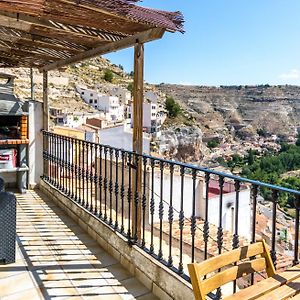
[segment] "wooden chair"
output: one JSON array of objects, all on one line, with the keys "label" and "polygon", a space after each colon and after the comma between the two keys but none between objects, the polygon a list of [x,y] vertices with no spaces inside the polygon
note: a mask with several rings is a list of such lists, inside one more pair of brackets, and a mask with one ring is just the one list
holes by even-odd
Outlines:
[{"label": "wooden chair", "polygon": [[[275,276],[275,269],[267,246],[264,240],[262,240],[253,244],[232,250],[199,263],[188,264],[188,268],[192,284],[195,297],[196,300],[206,300],[206,295],[225,284],[247,275],[264,270],[266,270],[268,277]],[[214,273],[210,276],[204,277],[210,273]],[[224,268],[219,273],[218,270],[222,268]]]}]

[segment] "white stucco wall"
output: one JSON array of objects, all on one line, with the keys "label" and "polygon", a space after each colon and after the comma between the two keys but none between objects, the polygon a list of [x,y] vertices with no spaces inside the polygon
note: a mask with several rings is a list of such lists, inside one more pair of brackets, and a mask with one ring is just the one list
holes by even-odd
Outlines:
[{"label": "white stucco wall", "polygon": [[[239,195],[238,222],[238,231],[239,235],[247,238],[251,240],[251,219],[252,213],[251,208],[250,189],[246,189],[241,191]],[[236,196],[236,192],[231,192],[233,193],[223,194],[222,221],[222,227],[227,230],[233,233],[234,231],[235,200]],[[209,198],[208,203],[208,221],[214,225],[219,226],[219,211],[220,203],[219,196]],[[200,214],[201,218],[205,218],[205,197],[203,193],[202,203],[201,205]]]},{"label": "white stucco wall", "polygon": [[[124,126],[123,125],[119,126],[108,128],[101,129],[99,134],[100,136],[100,143],[102,144],[109,145],[113,147],[120,148],[124,149],[128,151],[132,151],[132,142],[133,136],[132,132],[131,132],[124,130]],[[150,138],[144,137],[143,142],[143,152],[149,154],[150,152]]]},{"label": "white stucco wall", "polygon": [[[183,208],[185,217],[189,219],[192,215],[193,209],[193,180],[190,175],[186,175],[184,179]],[[172,205],[174,210],[174,220],[178,220],[181,206],[181,176],[178,174],[173,174]],[[168,211],[171,203],[170,199],[171,187],[170,174],[166,172],[163,176],[163,206],[164,210],[163,219],[164,221],[168,221]],[[161,177],[160,172],[161,171],[157,170],[154,175],[154,191],[155,207],[154,222],[159,222],[159,208],[161,188]],[[196,183],[195,202],[195,215],[200,216],[199,208],[198,204],[202,195],[200,182],[197,179]],[[151,181],[150,179],[149,192],[149,199],[151,199]],[[151,179],[151,173],[150,176]]]},{"label": "white stucco wall", "polygon": [[29,172],[29,186],[34,186],[40,182],[40,177],[43,172],[43,138],[41,130],[43,129],[43,112],[42,103],[35,101],[30,101],[29,104],[29,146],[29,163],[28,161],[30,171]]}]

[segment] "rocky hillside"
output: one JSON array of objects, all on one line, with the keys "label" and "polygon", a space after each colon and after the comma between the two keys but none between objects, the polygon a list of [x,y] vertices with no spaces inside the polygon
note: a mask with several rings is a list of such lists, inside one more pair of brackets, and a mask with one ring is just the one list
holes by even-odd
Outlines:
[{"label": "rocky hillside", "polygon": [[256,133],[258,129],[262,129],[272,134],[287,136],[295,134],[295,129],[300,127],[300,87],[294,86],[268,86],[270,85],[257,86],[209,87],[160,84],[157,88],[168,95],[173,96],[180,104],[194,119],[196,124],[202,129],[204,136],[214,135],[227,136],[233,131],[240,136],[250,136]]},{"label": "rocky hillside", "polygon": [[[50,105],[64,108],[69,111],[93,111],[93,108],[83,102],[75,90],[75,85],[82,85],[87,87],[93,89],[100,83],[106,82],[103,77],[106,70],[111,70],[113,73],[113,83],[127,87],[128,83],[132,81],[132,77],[124,72],[121,66],[114,65],[108,60],[100,57],[87,61],[72,65],[62,70],[49,72],[49,93]],[[20,68],[18,69],[1,69],[0,72],[3,72],[13,74],[17,76],[15,83],[15,93],[22,99],[30,98],[31,91],[30,88],[30,70],[25,68]],[[42,101],[42,75],[38,70],[34,70],[34,83],[35,99]]]}]

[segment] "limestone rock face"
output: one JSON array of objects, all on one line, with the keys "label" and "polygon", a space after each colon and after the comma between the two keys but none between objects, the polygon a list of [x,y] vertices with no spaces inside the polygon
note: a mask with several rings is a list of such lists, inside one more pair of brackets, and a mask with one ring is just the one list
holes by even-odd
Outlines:
[{"label": "limestone rock face", "polygon": [[169,159],[173,159],[184,162],[198,162],[202,160],[204,155],[205,149],[202,142],[202,130],[196,127],[190,127],[184,126],[182,127],[171,128],[162,132],[159,143],[160,147],[160,151],[165,157]]},{"label": "limestone rock face", "polygon": [[204,138],[215,134],[221,130],[234,128],[236,135],[247,138],[255,133],[259,129],[263,129],[269,133],[288,137],[295,134],[295,129],[300,128],[300,87],[288,85],[276,86],[263,85],[253,86],[224,86],[216,87],[175,85],[167,84],[162,84],[158,86],[161,91],[173,97],[194,119],[196,123],[202,130]]}]

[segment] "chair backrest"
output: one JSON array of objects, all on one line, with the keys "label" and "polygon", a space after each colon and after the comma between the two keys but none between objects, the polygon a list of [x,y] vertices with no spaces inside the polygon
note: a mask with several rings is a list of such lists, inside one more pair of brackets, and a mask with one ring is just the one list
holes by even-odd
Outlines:
[{"label": "chair backrest", "polygon": [[[206,295],[221,286],[236,279],[258,271],[266,270],[268,277],[275,275],[275,269],[267,246],[264,240],[252,244],[232,250],[199,263],[188,264],[188,268],[192,284],[195,297],[196,300],[205,300]],[[205,276],[211,273],[214,273],[210,276]]]}]

